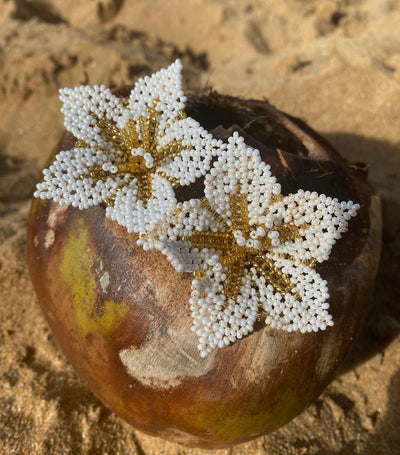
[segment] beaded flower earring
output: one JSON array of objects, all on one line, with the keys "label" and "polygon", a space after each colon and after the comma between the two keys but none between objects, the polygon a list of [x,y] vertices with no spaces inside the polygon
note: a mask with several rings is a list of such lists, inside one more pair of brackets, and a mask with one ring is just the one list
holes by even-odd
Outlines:
[{"label": "beaded flower earring", "polygon": [[205,197],[180,203],[157,227],[154,234],[158,239],[156,246],[170,261],[177,270],[194,274],[190,304],[193,320],[192,328],[198,336],[201,356],[205,357],[214,350],[234,342],[252,331],[255,321],[261,317],[271,326],[282,330],[308,332],[322,330],[333,324],[327,301],[329,297],[327,282],[314,270],[315,264],[327,260],[335,242],[347,229],[348,221],[355,215],[360,206],[351,201],[345,202],[312,192],[300,190],[296,193],[283,196],[279,185],[271,174],[269,165],[262,161],[258,150],[247,147],[237,132],[230,138],[226,151],[222,151],[218,159],[205,179]]},{"label": "beaded flower earring", "polygon": [[83,209],[103,203],[107,206],[106,216],[126,227],[128,231],[142,234],[149,230],[161,216],[171,210],[176,203],[173,187],[190,184],[206,173],[217,150],[223,144],[216,140],[192,118],[188,118],[184,111],[186,98],[182,92],[181,61],[177,60],[167,68],[137,81],[128,99],[120,99],[104,86],[83,86],[72,89],[62,89],[60,98],[63,103],[62,111],[65,116],[65,126],[78,140],[72,150],[60,152],[51,166],[43,171],[44,181],[38,184],[34,196]]}]

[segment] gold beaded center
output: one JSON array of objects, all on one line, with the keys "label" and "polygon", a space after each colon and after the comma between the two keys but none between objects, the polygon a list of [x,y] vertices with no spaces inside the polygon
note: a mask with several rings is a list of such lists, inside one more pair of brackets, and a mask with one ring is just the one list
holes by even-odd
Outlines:
[{"label": "gold beaded center", "polygon": [[[100,180],[104,181],[110,178],[115,178],[119,177],[124,179],[128,177],[129,181],[136,179],[138,190],[137,197],[146,206],[153,196],[152,175],[157,174],[169,180],[174,188],[179,184],[178,180],[167,175],[162,171],[158,169],[161,164],[166,161],[180,155],[184,147],[180,141],[174,140],[157,150],[159,139],[163,135],[158,132],[160,113],[153,107],[147,107],[147,117],[140,117],[138,121],[140,132],[139,136],[136,123],[133,119],[129,120],[126,127],[122,129],[117,127],[113,122],[105,118],[97,120],[96,125],[100,130],[104,138],[112,144],[117,153],[114,163],[117,169],[115,173],[105,170],[101,166],[96,165],[89,168],[89,175],[95,182]],[[133,156],[131,151],[140,147],[154,159],[151,167],[147,167],[143,156]],[[104,205],[114,206],[115,196],[104,200]],[[180,111],[174,121],[186,118],[185,111]],[[86,142],[78,141],[75,147],[87,147]],[[123,189],[119,186],[118,190]]]},{"label": "gold beaded center", "polygon": [[[211,208],[207,199],[202,199],[202,205],[212,212],[214,216],[223,226],[218,232],[202,232],[194,231],[191,236],[183,236],[181,240],[191,242],[191,247],[201,249],[206,248],[220,251],[219,262],[227,268],[226,277],[224,281],[224,293],[228,299],[235,300],[239,294],[244,270],[254,267],[260,275],[264,277],[266,281],[273,286],[275,290],[283,295],[291,291],[295,286],[291,281],[289,275],[282,272],[280,268],[275,265],[273,260],[265,255],[272,246],[272,240],[268,236],[269,231],[278,231],[280,242],[291,241],[301,237],[300,228],[292,222],[287,223],[268,229],[263,226],[265,230],[265,236],[261,237],[261,247],[255,248],[246,245],[240,246],[237,242],[233,232],[240,230],[248,239],[251,232],[258,227],[249,225],[247,196],[238,192],[230,196],[231,225],[229,226],[224,219]],[[193,272],[198,280],[204,277],[204,271],[200,270]],[[284,198],[280,195],[273,196],[270,204]],[[315,261],[302,261],[311,267],[315,266]],[[301,300],[299,295],[293,294],[297,300]]]}]

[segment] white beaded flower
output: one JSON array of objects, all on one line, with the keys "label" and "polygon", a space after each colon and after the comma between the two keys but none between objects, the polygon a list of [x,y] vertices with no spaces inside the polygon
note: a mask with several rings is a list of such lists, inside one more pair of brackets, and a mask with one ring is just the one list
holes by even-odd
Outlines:
[{"label": "white beaded flower", "polygon": [[184,109],[186,98],[182,92],[181,62],[177,60],[167,68],[138,80],[130,94],[129,99],[120,99],[104,86],[83,86],[72,89],[62,89],[60,98],[63,103],[62,111],[65,117],[65,126],[78,140],[74,149],[59,153],[51,166],[43,171],[44,178],[34,195],[43,199],[52,199],[60,204],[66,204],[83,209],[102,203],[107,204],[106,215],[126,227],[128,231],[142,234],[150,229],[163,213],[167,213],[176,203],[173,187],[190,184],[209,170],[211,161],[221,143],[215,139],[192,118],[187,118]]},{"label": "white beaded flower", "polygon": [[198,334],[200,355],[205,357],[215,349],[229,344],[251,332],[257,319],[263,317],[268,325],[282,330],[308,332],[322,330],[333,324],[327,301],[329,297],[327,282],[314,270],[316,263],[326,261],[335,242],[347,228],[350,218],[356,215],[359,205],[352,202],[340,202],[336,199],[300,189],[297,193],[282,197],[280,186],[270,172],[270,166],[262,161],[258,150],[247,147],[242,138],[236,132],[205,179],[205,198],[192,200],[181,203],[157,225],[153,237],[154,244],[171,262],[178,271],[194,273],[190,303],[193,320],[193,330]]}]

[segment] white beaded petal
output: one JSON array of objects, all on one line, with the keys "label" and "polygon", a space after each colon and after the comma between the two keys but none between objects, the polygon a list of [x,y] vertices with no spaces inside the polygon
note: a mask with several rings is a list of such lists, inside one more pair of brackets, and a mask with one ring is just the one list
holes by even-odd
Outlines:
[{"label": "white beaded petal", "polygon": [[161,216],[171,211],[176,204],[176,200],[174,192],[169,182],[163,178],[155,174],[152,181],[153,187],[153,193],[154,197],[149,200],[146,206],[137,197],[138,190],[135,179],[129,186],[125,186],[122,190],[118,192],[113,206],[106,209],[106,216],[126,228],[129,233],[145,233],[152,229]]},{"label": "white beaded petal", "polygon": [[286,196],[283,200],[271,205],[268,214],[260,218],[260,222],[267,225],[272,224],[278,226],[282,224],[292,222],[299,227],[299,233],[300,237],[280,244],[271,250],[272,254],[278,256],[282,254],[288,255],[296,262],[314,259],[320,263],[328,259],[333,245],[347,229],[349,220],[356,215],[360,206],[351,201],[345,202],[339,202],[337,198],[328,197],[323,194],[319,195],[315,192],[299,190],[297,193]]},{"label": "white beaded petal", "polygon": [[118,177],[114,178],[110,177],[104,180],[100,180],[94,181],[89,173],[89,169],[94,166],[103,167],[112,167],[110,160],[114,158],[113,153],[106,154],[101,151],[90,148],[74,148],[73,150],[60,152],[49,168],[43,171],[43,181],[37,184],[37,189],[34,194],[34,197],[53,200],[61,205],[71,205],[80,209],[83,209],[100,204],[104,200],[110,198],[117,192],[118,187],[126,185],[129,182],[126,175],[124,179]]},{"label": "white beaded petal", "polygon": [[82,140],[88,145],[94,147],[100,147],[108,150],[112,149],[112,144],[102,135],[100,130],[96,124],[99,120],[105,118],[116,123],[119,128],[124,128],[129,120],[129,110],[123,107],[119,98],[112,94],[110,90],[103,85],[100,86],[96,85],[94,87],[86,86],[82,86],[74,88],[64,88],[59,90],[60,94],[60,99],[63,104],[61,111],[64,115],[64,124],[67,130],[71,132],[76,138]]},{"label": "white beaded petal", "polygon": [[235,131],[232,137],[229,138],[226,153],[221,153],[219,158],[205,178],[205,195],[213,209],[230,223],[230,209],[229,205],[230,195],[237,193],[248,195],[248,208],[250,224],[256,224],[259,216],[267,210],[269,206],[271,195],[280,193],[280,185],[276,183],[276,178],[271,176],[269,165],[262,161],[258,150],[249,147],[244,143],[244,139]]},{"label": "white beaded petal", "polygon": [[[251,281],[256,284],[259,292],[259,300],[267,314],[265,322],[273,327],[288,331],[289,332],[295,331],[308,332],[321,330],[325,330],[327,326],[333,326],[332,316],[328,312],[329,305],[327,301],[329,294],[327,283],[314,269],[302,264],[295,264],[289,260],[268,255],[272,259],[274,260],[274,264],[290,277],[291,281],[294,285],[292,289],[284,295],[275,291],[273,287],[267,283],[264,277],[260,277],[254,269],[251,272]],[[295,298],[296,293],[301,299]]]},{"label": "white beaded petal", "polygon": [[192,283],[192,291],[190,305],[193,321],[192,330],[197,334],[199,341],[198,347],[201,357],[205,357],[217,348],[222,348],[251,333],[258,314],[258,301],[256,297],[248,292],[247,275],[243,276],[241,292],[235,300],[227,299],[223,292],[223,283],[226,278],[227,267],[224,267],[217,263],[208,269],[202,281],[194,279]]},{"label": "white beaded petal", "polygon": [[182,68],[182,62],[178,59],[166,69],[162,69],[151,76],[146,76],[138,80],[130,94],[129,102],[133,120],[137,120],[142,116],[146,114],[148,105],[154,107],[161,115],[158,133],[162,134],[184,108],[187,99],[182,90],[182,78],[181,74]]},{"label": "white beaded petal", "polygon": [[212,159],[226,147],[220,140],[214,139],[197,121],[189,117],[175,122],[169,127],[165,135],[160,138],[159,147],[163,147],[172,140],[179,141],[183,147],[181,153],[173,159],[166,160],[161,164],[160,169],[170,176],[178,180],[182,186],[184,186],[192,183],[197,179],[203,176],[209,171]]}]

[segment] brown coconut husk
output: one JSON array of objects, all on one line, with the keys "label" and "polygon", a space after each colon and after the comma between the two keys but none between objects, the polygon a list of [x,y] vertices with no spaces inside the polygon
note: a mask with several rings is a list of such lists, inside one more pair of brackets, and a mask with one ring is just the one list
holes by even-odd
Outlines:
[{"label": "brown coconut husk", "polygon": [[[143,251],[136,243],[138,237],[105,217],[105,207],[99,206],[82,211],[48,201],[34,200],[29,224],[28,255],[31,276],[42,309],[61,348],[80,376],[102,401],[125,420],[142,431],[187,445],[208,448],[228,447],[273,431],[288,422],[314,401],[332,379],[355,340],[365,315],[372,290],[380,251],[380,209],[378,197],[367,181],[364,167],[347,163],[330,144],[301,121],[277,110],[266,101],[244,100],[212,93],[189,97],[186,112],[197,120],[216,137],[225,140],[237,130],[249,145],[258,149],[281,185],[283,195],[301,188],[360,203],[361,207],[356,218],[350,221],[349,229],[335,245],[328,261],[317,266],[316,270],[328,281],[334,326],[318,333],[287,333],[258,322],[253,333],[203,359],[197,349],[197,337],[190,329],[192,323],[189,306],[192,275],[176,272],[164,256],[156,251]],[[176,191],[179,200],[202,196],[202,181]],[[66,132],[57,150],[67,150],[73,147],[76,138]],[[119,96],[128,96],[129,87],[117,91]]]}]

